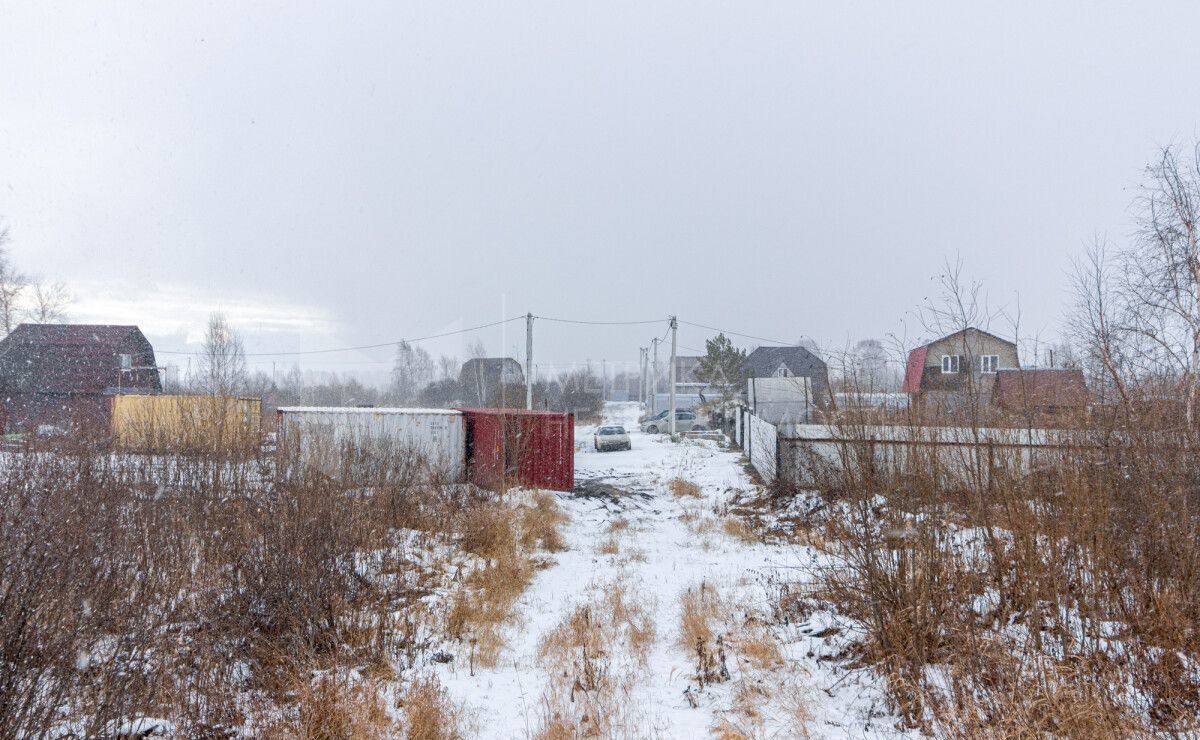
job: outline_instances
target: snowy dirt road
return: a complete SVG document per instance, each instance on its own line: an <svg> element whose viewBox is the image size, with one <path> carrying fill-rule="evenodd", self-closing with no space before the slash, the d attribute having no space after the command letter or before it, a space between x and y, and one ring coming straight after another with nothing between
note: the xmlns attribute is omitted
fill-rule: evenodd
<svg viewBox="0 0 1200 740"><path fill-rule="evenodd" d="M879 682L867 671L845 672L825 661L837 648L833 617L822 612L783 627L772 616L774 587L783 579L796 583L819 555L807 547L759 542L729 510L729 502L755 492L738 454L706 441L680 441L637 432L637 404L608 404L604 423L623 423L631 431L632 451L597 453L592 448L592 427L576 429L576 492L557 497L570 519L564 533L568 550L554 554L552 564L539 571L518 605L518 617L506 629L504 650L496 667L471 671L460 660L437 669L451 696L465 706L481 738L587 737L669 738L726 737L894 737L894 719L885 713ZM553 649L570 630L603 622L602 610L619 614L610 641L561 659ZM701 650L691 643L696 619L684 626L684 593L691 589L689 617L703 611L714 640ZM555 726L572 727L572 734L549 731ZM699 487L670 485L677 478Z"/></svg>

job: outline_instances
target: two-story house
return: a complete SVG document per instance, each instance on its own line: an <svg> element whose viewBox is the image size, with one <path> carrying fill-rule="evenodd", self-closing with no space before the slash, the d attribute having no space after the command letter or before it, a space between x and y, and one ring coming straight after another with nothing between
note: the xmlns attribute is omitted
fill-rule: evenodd
<svg viewBox="0 0 1200 740"><path fill-rule="evenodd" d="M973 327L969 327L916 348L909 353L902 391L909 394L914 404L950 410L961 406L966 399L973 396L978 398L981 405L990 405L998 371L1020 368L1016 343Z"/></svg>
<svg viewBox="0 0 1200 740"><path fill-rule="evenodd" d="M161 393L162 389L152 347L137 326L54 324L21 324L0 342L0 408L3 412L5 430L9 432L29 432L44 426L107 431L110 417L111 396L123 393Z"/></svg>

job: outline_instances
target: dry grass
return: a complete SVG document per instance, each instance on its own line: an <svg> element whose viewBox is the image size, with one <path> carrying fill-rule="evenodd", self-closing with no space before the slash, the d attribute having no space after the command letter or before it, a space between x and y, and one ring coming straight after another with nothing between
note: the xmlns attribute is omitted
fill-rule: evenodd
<svg viewBox="0 0 1200 740"><path fill-rule="evenodd" d="M624 550L621 556L616 559L615 564L619 566L627 565L631 563L643 563L647 562L647 555L644 549L636 548L628 548Z"/></svg>
<svg viewBox="0 0 1200 740"><path fill-rule="evenodd" d="M562 528L568 520L554 495L540 491L533 494L531 505L521 509L522 518L521 522L522 544L529 548L537 547L550 552L557 552L565 550L566 546L562 537Z"/></svg>
<svg viewBox="0 0 1200 740"><path fill-rule="evenodd" d="M438 680L436 676L430 676L414 680L398 703L405 713L404 731L406 740L458 740L464 736L464 710L452 701Z"/></svg>
<svg viewBox="0 0 1200 740"><path fill-rule="evenodd" d="M644 668L655 640L655 627L648 608L649 600L642 594L632 591L623 579L618 580L593 593L592 598L578 606L539 642L539 660L552 679L542 700L542 719L533 737L543 740L589 737L636 737L640 731L637 714L629 699L638 667Z"/></svg>
<svg viewBox="0 0 1200 740"><path fill-rule="evenodd" d="M515 604L526 589L540 563L536 558L538 548L563 549L561 530L567 519L553 495L540 492L533 494L528 505L505 502L496 502L472 508L464 514L462 547L482 559L467 575L449 602L444 621L446 635L467 642L470 666L495 667L504 646L503 628L513 617Z"/></svg>
<svg viewBox="0 0 1200 740"><path fill-rule="evenodd" d="M729 515L722 521L722 530L729 536L748 544L756 544L761 541L755 531L745 520L738 516L734 515Z"/></svg>
<svg viewBox="0 0 1200 740"><path fill-rule="evenodd" d="M274 723L265 730L264 735L268 739L301 738L308 740L379 740L396 736L397 727L388 714L377 684L365 683L350 685L346 680L328 674L302 686L299 691L294 716L289 719Z"/></svg>
<svg viewBox="0 0 1200 740"><path fill-rule="evenodd" d="M608 656L618 649L645 665L656 636L656 628L649 609L652 600L646 595L631 589L624 578L611 582L590 600L580 605L558 625L544 636L539 644L539 660L557 669L565 669L574 664L585 654L593 657Z"/></svg>
<svg viewBox="0 0 1200 740"><path fill-rule="evenodd" d="M719 525L717 519L697 507L691 507L684 505L680 518L691 534L699 536L711 535L717 531Z"/></svg>
<svg viewBox="0 0 1200 740"><path fill-rule="evenodd" d="M681 594L680 643L684 650L693 651L697 644L707 645L713 642L716 633L714 627L724 608L716 588L706 582L702 582L697 586L688 588Z"/></svg>
<svg viewBox="0 0 1200 740"><path fill-rule="evenodd" d="M445 634L466 643L471 666L495 667L504 646L502 629L513 617L515 604L527 587L533 574L534 563L526 557L516 555L511 559L502 559L480 567L470 573L460 588L455 591L450 601L445 620Z"/></svg>
<svg viewBox="0 0 1200 740"><path fill-rule="evenodd" d="M730 639L730 647L738 658L758 670L768 670L780 667L784 663L779 643L764 627L738 633Z"/></svg>
<svg viewBox="0 0 1200 740"><path fill-rule="evenodd" d="M718 718L712 729L713 737L723 740L757 740L761 738L785 738L800 740L810 737L809 728L812 722L811 712L798 687L780 683L767 683L752 679L740 679L735 683L729 710Z"/></svg>
<svg viewBox="0 0 1200 740"><path fill-rule="evenodd" d="M844 421L839 464L818 471L825 506L796 528L836 557L836 566L812 571L822 598L867 630L856 657L886 677L890 704L907 725L948 737L1114 737L1195 734L1200 731L1200 639L1194 626L1200 622L1200 481L1195 430L1169 416L1155 417L1151 403L1122 402L1078 419L1060 420L1053 449L1029 451L983 445L950 449L916 445L905 455L873 444L871 427ZM914 419L900 431L921 439L929 431ZM952 420L969 432L978 428L979 419L963 414Z"/></svg>
<svg viewBox="0 0 1200 740"><path fill-rule="evenodd" d="M671 494L677 497L700 498L702 494L702 490L699 485L691 481L681 477L676 477L667 482L667 488Z"/></svg>
<svg viewBox="0 0 1200 740"><path fill-rule="evenodd" d="M596 548L596 553L604 555L616 555L620 553L621 549L621 545L619 539L614 536L604 539Z"/></svg>
<svg viewBox="0 0 1200 740"><path fill-rule="evenodd" d="M444 486L422 469L420 459L402 450L372 450L356 457L351 483L337 482L318 470L286 464L273 475L270 461L230 454L144 457L108 454L107 448L70 441L73 447L37 448L8 456L0 482L0 589L9 599L0 614L0 661L11 681L0 683L0 737L17 737L55 731L68 716L77 735L99 736L120 719L140 715L167 718L187 737L219 736L221 728L249 726L287 737L394 737L380 714L376 686L423 662L429 634L452 631L488 659L500 651L500 630L537 566L535 547L556 547L556 529L563 522L551 496L522 503L463 486ZM446 561L458 547L471 554L454 589ZM452 593L444 607L425 607L429 592ZM311 676L369 676L358 684Z"/></svg>
<svg viewBox="0 0 1200 740"><path fill-rule="evenodd" d="M606 529L607 532L614 535L626 532L630 529L631 525L627 519L621 517L611 521Z"/></svg>

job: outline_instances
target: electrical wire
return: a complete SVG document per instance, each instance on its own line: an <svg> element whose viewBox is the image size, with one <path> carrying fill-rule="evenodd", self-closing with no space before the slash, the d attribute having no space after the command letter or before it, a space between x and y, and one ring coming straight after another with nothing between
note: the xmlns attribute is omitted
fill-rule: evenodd
<svg viewBox="0 0 1200 740"><path fill-rule="evenodd" d="M750 339L769 342L786 346L792 343L782 340L751 335L711 326L693 322L686 321L679 319L678 323L740 337Z"/></svg>
<svg viewBox="0 0 1200 740"><path fill-rule="evenodd" d="M567 319L534 315L533 318L552 322L576 324L591 325L638 325L657 324L669 320L664 318L660 319L637 321L596 321Z"/></svg>
<svg viewBox="0 0 1200 740"><path fill-rule="evenodd" d="M493 327L524 319L524 315L467 328L409 339L404 339L368 345L316 350L270 352L245 353L245 357L268 357L324 354L364 350L395 346L405 343L413 343L471 332ZM203 352L197 351L156 350L156 354L179 355L203 355Z"/></svg>

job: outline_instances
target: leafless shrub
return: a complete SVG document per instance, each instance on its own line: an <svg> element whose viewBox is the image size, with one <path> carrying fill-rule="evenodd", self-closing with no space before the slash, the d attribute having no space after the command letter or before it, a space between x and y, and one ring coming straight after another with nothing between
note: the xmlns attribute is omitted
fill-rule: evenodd
<svg viewBox="0 0 1200 740"><path fill-rule="evenodd" d="M1091 410L1063 418L1044 437L1051 443L1032 448L996 443L985 425L996 420L988 413L985 389L969 387L958 411L936 421L956 426L954 443L947 444L916 415L891 420L892 445L879 444L878 419L846 413L834 420L839 439L836 461L810 469L824 495L816 517L799 530L826 543L827 560L811 573L819 597L866 628L866 639L845 649L847 665L870 664L886 677L891 703L909 725L956 737L1061 736L1095 737L1196 733L1200 706L1200 491L1189 374L1170 373L1165 359L1151 372L1128 313L1131 296L1112 293L1122 281L1111 275L1102 254L1094 253L1079 284L1081 316L1075 327L1084 334L1100 392ZM952 273L940 315L942 331L953 331L989 317L976 292ZM1183 249L1196 240L1182 228L1146 237L1145 248ZM1167 178L1155 198L1174 192L1171 167L1154 175Z"/></svg>
<svg viewBox="0 0 1200 740"><path fill-rule="evenodd" d="M494 509L495 495L439 480L402 450L365 459L354 482L339 481L314 468L298 465L277 476L267 459L224 454L160 455L110 454L106 447L71 442L51 448L37 445L23 452L9 454L0 473L0 663L0 736L36 738L72 732L79 736L101 736L133 717L169 718L182 736L224 737L249 724L287 736L356 737L392 734L379 720L372 682L345 682L345 670L387 681L415 661L438 624L421 600L431 587L444 588L441 566L419 567L413 547L452 547L464 540L494 562L468 578L472 592L487 594L491 603L513 603L533 568L527 553L514 568L505 557L522 542L553 539L544 504L532 535L519 528L524 516L515 504ZM493 538L471 513L478 506L516 530ZM269 724L283 712L285 725Z"/></svg>

